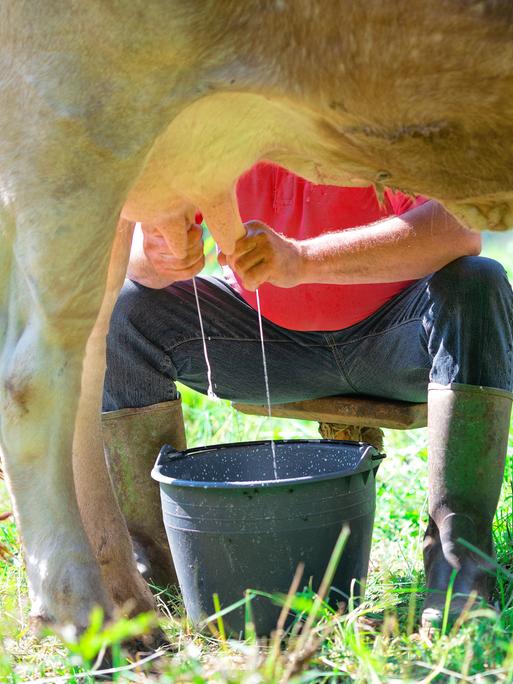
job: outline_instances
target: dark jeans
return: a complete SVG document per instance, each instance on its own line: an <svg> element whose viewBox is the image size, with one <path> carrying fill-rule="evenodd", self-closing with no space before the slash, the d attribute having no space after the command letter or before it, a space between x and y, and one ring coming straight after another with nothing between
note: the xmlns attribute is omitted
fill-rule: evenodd
<svg viewBox="0 0 513 684"><path fill-rule="evenodd" d="M512 390L512 292L503 267L493 260L480 257L465 257L452 262L439 271L413 284L364 321L342 330L330 332L297 332L284 329L264 319L263 326L271 399L275 403L342 394L362 394L416 402L426 402L428 381L445 385L454 382ZM204 394L207 389L207 377L197 310L191 281L177 283L164 290L154 290L127 280L115 307L108 339L107 368L104 393L104 411L144 406L176 399L175 379ZM251 403L265 403L266 399L257 313L223 281L209 277L196 278L215 393L223 398Z"/></svg>

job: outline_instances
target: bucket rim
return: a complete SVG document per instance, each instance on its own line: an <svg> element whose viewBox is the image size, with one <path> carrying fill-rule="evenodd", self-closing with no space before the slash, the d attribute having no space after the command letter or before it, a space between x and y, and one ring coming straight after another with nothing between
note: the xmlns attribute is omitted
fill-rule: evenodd
<svg viewBox="0 0 513 684"><path fill-rule="evenodd" d="M264 489L294 485L298 485L336 479L368 471L377 468L386 455L380 452L373 446L367 443L347 440L309 439L282 439L278 440L260 440L228 443L195 447L180 451L169 445L164 445L161 449L151 473L152 478L162 484L167 484L177 487L207 489L245 489L252 488ZM271 446L272 441L275 445L286 444L330 444L334 446L349 445L358 445L364 448L357 468L353 470L323 473L316 475L308 475L301 477L261 480L239 481L205 481L176 478L161 473L166 461L182 459L199 455L206 454L210 451L228 450L248 446Z"/></svg>

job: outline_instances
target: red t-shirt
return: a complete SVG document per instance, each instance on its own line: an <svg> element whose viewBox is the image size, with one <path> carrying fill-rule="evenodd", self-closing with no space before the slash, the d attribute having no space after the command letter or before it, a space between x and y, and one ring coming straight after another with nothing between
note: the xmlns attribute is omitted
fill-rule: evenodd
<svg viewBox="0 0 513 684"><path fill-rule="evenodd" d="M238 180L237 195L242 221L259 220L286 236L300 240L311 238L328 231L341 230L371 223L391 215L398 215L427 200L421 198L415 200L399 192L385 191L384 204L380 206L373 187L340 187L313 184L273 164L260 162ZM283 289L267 283L258 288L262 315L279 325L288 329L304 331L325 331L346 328L368 317L414 281L357 285L309 284ZM245 290L236 275L228 267L223 270L228 281L252 307L256 308L256 293Z"/></svg>

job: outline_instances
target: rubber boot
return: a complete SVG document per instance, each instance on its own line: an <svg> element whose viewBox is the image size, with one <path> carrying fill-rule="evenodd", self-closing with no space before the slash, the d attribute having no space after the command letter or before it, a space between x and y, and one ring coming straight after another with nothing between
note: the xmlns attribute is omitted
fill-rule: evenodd
<svg viewBox="0 0 513 684"><path fill-rule="evenodd" d="M475 596L477 601L489 601L495 582L495 565L472 551L458 540L464 539L492 559L494 555L492 525L500 493L503 477L513 395L508 391L486 387L458 384L444 386L430 383L428 393L428 477L429 523L424 540L424 561L427 591L422 616L422 627L440 627L443 623L447 593L453 572L456 571L447 618L451 624L472 602L471 596Z"/></svg>
<svg viewBox="0 0 513 684"><path fill-rule="evenodd" d="M180 399L134 409L123 409L102 414L102 425L106 456L113 484L121 510L125 518L131 535L138 567L143 577L162 587L176 583L176 575L163 523L158 483L151 479L150 474L162 444L170 444L178 450L186 449L186 442L181 403Z"/></svg>

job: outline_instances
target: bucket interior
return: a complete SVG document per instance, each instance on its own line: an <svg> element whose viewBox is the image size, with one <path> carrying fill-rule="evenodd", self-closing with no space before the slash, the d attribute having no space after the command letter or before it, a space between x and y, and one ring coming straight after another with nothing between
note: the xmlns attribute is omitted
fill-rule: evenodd
<svg viewBox="0 0 513 684"><path fill-rule="evenodd" d="M227 444L191 449L179 453L167 444L162 448L152 474L155 479L164 483L194 487L222 487L273 486L290 482L309 481L329 479L366 471L376 466L382 456L374 447L363 443L325 440L280 440L274 442L274 452L270 441Z"/></svg>

